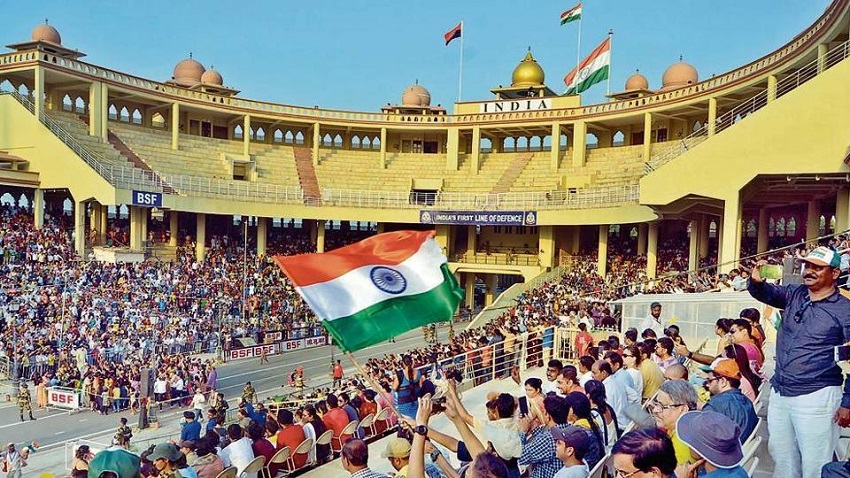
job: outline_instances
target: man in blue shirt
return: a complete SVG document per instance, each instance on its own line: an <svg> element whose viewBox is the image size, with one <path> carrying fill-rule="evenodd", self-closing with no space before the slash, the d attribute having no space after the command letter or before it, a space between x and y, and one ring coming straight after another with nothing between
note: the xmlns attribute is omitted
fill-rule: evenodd
<svg viewBox="0 0 850 478"><path fill-rule="evenodd" d="M201 426L200 422L196 421L194 412L186 411L184 415L186 422L181 431L180 441L192 440L196 441L200 439Z"/></svg>
<svg viewBox="0 0 850 478"><path fill-rule="evenodd" d="M723 359L717 361L713 366L706 382L707 387L712 396L709 402L704 405L703 410L711 410L723 414L737 424L741 431L740 439L742 444L748 439L757 425L758 419L752 403L739 389L741 381L741 372L734 359Z"/></svg>
<svg viewBox="0 0 850 478"><path fill-rule="evenodd" d="M820 477L821 466L830 461L838 440L839 428L850 425L850 381L846 381L843 394L841 388L844 377L834 360L833 347L844 344L850 340L850 301L838 293L837 282L840 272L840 257L833 251L825 247L817 247L804 258L803 285L778 286L763 281L757 267L752 270L748 291L756 299L784 312L777 333L775 373L771 381L772 388L768 407L769 450L775 461L774 478L815 478Z"/></svg>

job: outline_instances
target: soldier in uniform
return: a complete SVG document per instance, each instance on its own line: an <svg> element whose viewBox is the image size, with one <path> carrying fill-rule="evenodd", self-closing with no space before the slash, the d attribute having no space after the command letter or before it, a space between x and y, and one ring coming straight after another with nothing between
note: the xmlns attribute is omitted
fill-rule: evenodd
<svg viewBox="0 0 850 478"><path fill-rule="evenodd" d="M20 418L21 421L24 421L24 410L27 410L29 415L30 420L36 420L33 416L31 406L31 396L27 385L24 381L20 386L17 402L19 408Z"/></svg>
<svg viewBox="0 0 850 478"><path fill-rule="evenodd" d="M241 399L242 397L243 402L247 403L251 403L256 401L256 392L252 385L250 381L248 381L242 392Z"/></svg>
<svg viewBox="0 0 850 478"><path fill-rule="evenodd" d="M125 448L129 448L130 440L133 436L131 428L127 425L127 421L126 417L121 417L119 421L120 421L120 425L116 432L114 436L114 443Z"/></svg>

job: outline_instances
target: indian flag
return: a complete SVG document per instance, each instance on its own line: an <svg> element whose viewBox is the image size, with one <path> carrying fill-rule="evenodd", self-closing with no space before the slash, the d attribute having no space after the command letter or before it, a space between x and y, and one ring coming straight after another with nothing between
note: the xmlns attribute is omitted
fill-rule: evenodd
<svg viewBox="0 0 850 478"><path fill-rule="evenodd" d="M578 73L575 68L565 76L564 81L567 86L566 95L572 95L581 93L585 91L595 84L603 81L608 78L610 67L610 51L611 39L609 37L593 50L593 52L579 64Z"/></svg>
<svg viewBox="0 0 850 478"><path fill-rule="evenodd" d="M560 17L560 24L564 25L571 22L576 21L581 19L582 9L582 4L580 3L572 8L562 13Z"/></svg>
<svg viewBox="0 0 850 478"><path fill-rule="evenodd" d="M464 294L447 265L447 260L433 237L434 231L398 231L376 235L357 243L325 253L275 257L276 261L343 351L350 352L384 341L414 328L440 321L450 320Z"/></svg>

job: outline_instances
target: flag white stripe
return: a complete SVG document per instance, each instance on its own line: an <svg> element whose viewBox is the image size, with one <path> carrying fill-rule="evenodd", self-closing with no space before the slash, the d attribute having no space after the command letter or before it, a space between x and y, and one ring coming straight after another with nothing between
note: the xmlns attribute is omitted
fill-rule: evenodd
<svg viewBox="0 0 850 478"><path fill-rule="evenodd" d="M351 315L377 303L390 299L427 292L443 283L444 279L440 265L447 261L435 239L429 239L422 244L417 252L398 265L386 266L400 273L407 281L406 288L402 293L394 294L382 291L373 282L371 278L372 265L359 267L329 281L296 288L308 304L322 320L332 320Z"/></svg>
<svg viewBox="0 0 850 478"><path fill-rule="evenodd" d="M605 50L589 64L584 68L588 68L588 77L600 69L610 64L610 50ZM581 71L578 71L574 76L572 82L568 85L568 89L575 87L581 82L580 75Z"/></svg>

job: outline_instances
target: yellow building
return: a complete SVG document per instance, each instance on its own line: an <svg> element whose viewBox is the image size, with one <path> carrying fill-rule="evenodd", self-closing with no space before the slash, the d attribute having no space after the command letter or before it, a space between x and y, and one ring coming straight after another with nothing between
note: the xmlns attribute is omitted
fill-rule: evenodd
<svg viewBox="0 0 850 478"><path fill-rule="evenodd" d="M378 231L405 227L434 228L455 270L471 292L476 275L487 283L491 301L497 275L510 274L530 278L567 261L582 248L597 251L599 273L606 271L609 236L616 233L636 236L637 251L647 255L647 277L655 277L660 234L689 234L689 268L710 253L709 241L716 240L721 271L733 268L747 240L759 251L767 250L770 235L798 239L850 228L850 137L844 127L850 107L850 62L846 61L850 28L850 0L835 0L811 26L771 53L729 72L701 80L695 67L680 60L666 70L657 89L638 72L607 103L583 105L580 96L559 96L546 86L544 71L528 50L512 74L510 86L493 88L493 99L455 103L452 113L432 104L428 90L418 83L404 89L400 103L369 112L300 107L241 98L219 73L191 57L178 62L167 81L142 78L83 61L84 54L63 45L59 32L48 24L36 26L29 41L12 44L0 60L0 192L22 192L36 205L36 224L42 225L44 204L72 199L77 250L83 253L88 230L103 235L107 206L129 206L131 249L141 250L153 215L166 222L175 246L179 222L189 220L195 231L197 257L204 258L207 219L212 216L256 217L257 249L263 253L272 218L298 218L311 227L319 250L323 249L326 221L378 222Z"/></svg>

